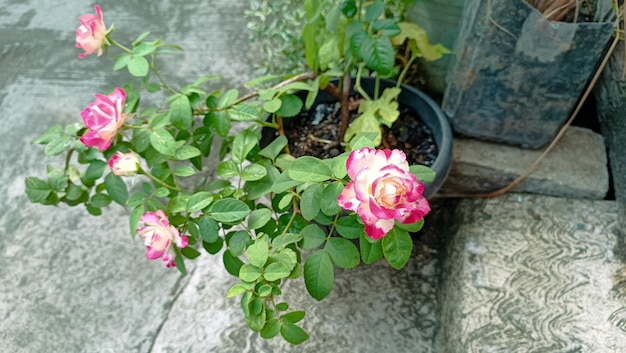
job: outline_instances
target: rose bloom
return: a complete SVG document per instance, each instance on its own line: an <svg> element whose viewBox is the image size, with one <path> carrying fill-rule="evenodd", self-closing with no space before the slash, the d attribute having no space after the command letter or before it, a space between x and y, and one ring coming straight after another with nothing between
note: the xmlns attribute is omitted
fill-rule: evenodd
<svg viewBox="0 0 626 353"><path fill-rule="evenodd" d="M170 225L167 217L161 209L154 212L148 212L143 215L140 220L145 225L137 229L137 232L144 242L147 248L146 257L151 260L162 258L168 268L175 266L175 260L176 254L172 242L179 248L185 248L188 244L188 237L180 235L176 227Z"/></svg>
<svg viewBox="0 0 626 353"><path fill-rule="evenodd" d="M139 160L135 154L131 152L127 153L117 152L108 160L108 165L112 170L113 174L120 176L128 176L136 174L138 169Z"/></svg>
<svg viewBox="0 0 626 353"><path fill-rule="evenodd" d="M96 101L92 103L86 108L81 113L85 126L90 130L79 139L87 146L90 147L97 147L99 151L106 150L111 144L116 135L118 130L123 124L126 118L126 114L122 112L125 103L126 95L125 91L121 88L117 88L108 96L100 94L95 94Z"/></svg>
<svg viewBox="0 0 626 353"><path fill-rule="evenodd" d="M430 211L429 203L423 195L424 189L423 183L419 182L414 174L410 173L406 155L400 150L387 150L365 148L352 151L346 163L348 174L351 180L338 197L338 203L342 208L356 212L361 218L365 226L365 231L367 235L375 240L382 238L392 229L396 221L405 224L411 224L420 220Z"/></svg>
<svg viewBox="0 0 626 353"><path fill-rule="evenodd" d="M85 58L86 56L97 52L98 56L102 55L103 51L107 44L106 40L107 30L103 20L103 14L99 5L95 5L94 8L96 12L96 15L92 14L87 14L80 16L80 24L76 30L76 47L84 49L84 53L79 54L79 58Z"/></svg>

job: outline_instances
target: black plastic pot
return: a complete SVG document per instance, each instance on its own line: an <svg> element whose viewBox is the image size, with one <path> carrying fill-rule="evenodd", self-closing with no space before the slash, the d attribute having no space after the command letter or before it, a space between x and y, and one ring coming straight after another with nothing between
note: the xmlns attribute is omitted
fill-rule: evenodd
<svg viewBox="0 0 626 353"><path fill-rule="evenodd" d="M436 179L431 183L426 183L426 188L424 193L425 197L429 198L435 194L441 187L447 177L451 167L452 157L452 133L448 119L438 105L433 100L420 90L406 85L401 85L402 91L398 97L398 101L401 106L407 107L414 111L431 131L438 149L438 154L431 168L436 172ZM324 91L320 91L314 105L324 103L335 102L335 99ZM375 80L371 78L363 78L361 82L362 87L369 94L374 92ZM274 129L263 129L263 140L269 141L278 135ZM395 86L397 82L389 80L381 80L380 87L381 91L386 88ZM285 128L289 128L290 119L285 119ZM298 94L303 100L307 92L302 92Z"/></svg>

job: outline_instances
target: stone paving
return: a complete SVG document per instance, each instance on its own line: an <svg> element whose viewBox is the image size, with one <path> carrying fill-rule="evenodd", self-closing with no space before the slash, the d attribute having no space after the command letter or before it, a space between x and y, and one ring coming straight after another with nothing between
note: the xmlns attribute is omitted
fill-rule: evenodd
<svg viewBox="0 0 626 353"><path fill-rule="evenodd" d="M235 280L224 272L219 257L203 256L198 262L188 262L189 276L181 277L178 272L145 259L143 245L129 236L126 210L113 206L101 218L90 217L84 208L50 207L30 204L24 193L24 178L30 175L43 176L45 164L59 162L43 156L42 148L27 143L54 123L80 122L79 113L96 93L124 84L121 74L112 73L110 59L91 57L79 61L73 35L80 15L92 11L92 3L77 0L52 4L43 0L0 1L0 127L5 133L0 143L0 196L0 231L0 351L13 353L54 352L435 352L623 352L626 345L626 326L623 261L624 235L616 202L511 194L490 201L433 199L434 210L427 220L427 228L415 238L415 252L406 268L398 272L381 263L338 273L332 296L319 303L303 295L290 298L294 306L310 311L304 325L313 338L301 346L292 347L277 339L265 341L245 327L236 300L225 299L225 292ZM149 30L185 47L185 52L175 59L164 63L163 73L192 80L202 73L222 73L235 87L249 79L254 58L241 15L247 4L224 1L197 4L176 0L151 3L136 1L103 5L106 23L115 23L120 39ZM570 146L581 154L589 148L574 141ZM557 287L542 286L553 276ZM571 180L581 177L573 168Z"/></svg>

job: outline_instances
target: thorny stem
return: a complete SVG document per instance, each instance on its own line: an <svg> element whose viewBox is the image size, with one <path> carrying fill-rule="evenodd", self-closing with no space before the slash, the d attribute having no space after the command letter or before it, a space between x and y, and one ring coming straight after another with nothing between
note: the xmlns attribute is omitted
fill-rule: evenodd
<svg viewBox="0 0 626 353"><path fill-rule="evenodd" d="M297 201L294 199L292 202L293 210L292 215L289 221L285 227L281 235L285 235L289 230L295 220L296 217L299 212L299 209Z"/></svg>
<svg viewBox="0 0 626 353"><path fill-rule="evenodd" d="M172 186L166 183L160 179L140 168L139 173L147 176L148 177L152 180L165 187L169 189L181 192L183 191L178 187L176 186Z"/></svg>
<svg viewBox="0 0 626 353"><path fill-rule="evenodd" d="M130 54L133 54L133 51L127 47L120 43L107 36L106 39L109 43L116 46L126 52Z"/></svg>
<svg viewBox="0 0 626 353"><path fill-rule="evenodd" d="M277 89L285 86L291 83L303 81L316 78L316 74L312 72L306 72L308 73L303 73L295 76L283 81L272 87L269 89ZM233 106L258 96L260 92L256 91L251 93L250 93L241 97L230 105Z"/></svg>
<svg viewBox="0 0 626 353"><path fill-rule="evenodd" d="M64 170L66 174L69 168L71 157L74 151L75 151L74 148L70 148L67 153L66 156L65 162L65 166Z"/></svg>
<svg viewBox="0 0 626 353"><path fill-rule="evenodd" d="M343 137L350 123L350 118L349 101L351 89L351 77L347 72L343 77L341 88L342 88L340 103L341 103L341 119L338 128L338 136Z"/></svg>

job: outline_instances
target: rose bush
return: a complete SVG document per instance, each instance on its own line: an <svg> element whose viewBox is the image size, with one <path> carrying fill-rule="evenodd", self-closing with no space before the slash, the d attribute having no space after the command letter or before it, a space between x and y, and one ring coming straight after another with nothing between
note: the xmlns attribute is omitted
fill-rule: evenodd
<svg viewBox="0 0 626 353"><path fill-rule="evenodd" d="M101 52L109 46L121 50L114 63L114 70L128 69L130 81L106 94L100 94L80 113L84 124L56 125L32 142L46 145L44 152L48 155L66 154L62 168L48 166L46 179L27 177L26 192L31 201L47 205L84 205L89 213L99 216L112 201L129 210L129 229L134 238L138 234L147 248L146 257L151 260L160 259L169 267L176 267L185 275L187 261L206 253L222 256L226 270L241 281L226 293L227 297L241 296L240 303L247 325L266 339L280 334L288 341L297 345L309 337L298 324L305 314L280 301L284 281L303 278L308 294L320 301L332 291L335 268L349 269L383 259L398 270L406 264L414 247L409 233L419 231L429 210L422 182L432 180L435 174L426 166L409 166L403 151L376 149L378 122L368 123L368 129L352 128L343 153L324 160L309 156L295 158L288 153L285 134L261 146L261 127L282 129L281 122L311 107L319 90L338 91L329 79L349 76L351 70L380 72L393 73L393 52L348 51L328 58L322 55L344 47L324 47L310 57L315 70L297 75L286 75L280 83L268 84L275 76L256 78L246 85L251 91L243 95L236 89L206 89L220 77L208 74L180 88L168 83L158 70L156 56L181 50L176 45L164 44L162 38L148 41L149 33L141 33L128 47L112 39L113 29L105 30L101 6L95 5L96 15L81 16L75 45L85 51L79 57ZM362 39L371 45L389 48L394 34L410 37L395 21L385 18L382 0L367 3L348 0L331 8L339 32L332 34L328 25L313 26L319 18L310 18L305 30L308 51L332 37L354 35L345 42L358 45ZM394 89L367 103L366 116L373 120L397 116L398 103L393 100L400 89ZM222 140L217 169L206 170L205 160L211 153L216 135ZM158 92L167 97L157 106L141 96ZM307 11L322 11L327 2L306 0ZM292 92L296 90L309 92L304 102ZM384 55L384 67L368 55ZM201 173L206 177L204 181L189 177ZM231 129L235 123L244 123L242 128ZM350 22L354 31L345 31Z"/></svg>

